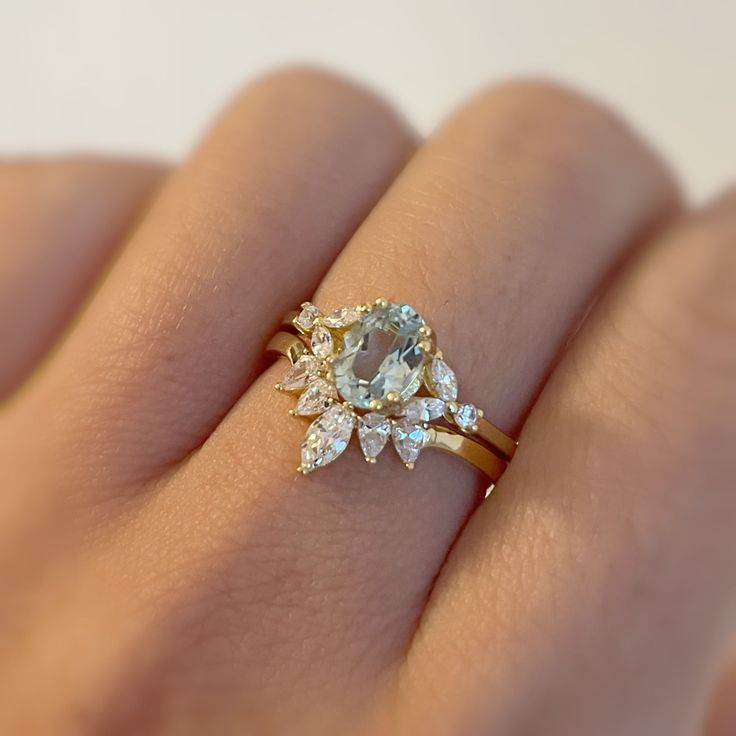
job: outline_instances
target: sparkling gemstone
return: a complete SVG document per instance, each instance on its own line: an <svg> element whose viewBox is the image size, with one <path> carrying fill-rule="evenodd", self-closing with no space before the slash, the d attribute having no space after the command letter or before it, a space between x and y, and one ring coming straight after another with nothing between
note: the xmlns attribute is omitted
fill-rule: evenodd
<svg viewBox="0 0 736 736"><path fill-rule="evenodd" d="M332 462L345 450L348 445L355 423L354 417L343 405L337 404L332 406L314 421L307 430L301 449L301 465L303 472L307 473Z"/></svg>
<svg viewBox="0 0 736 736"><path fill-rule="evenodd" d="M376 412L371 412L360 418L358 425L358 436L363 454L368 460L377 457L386 444L391 431L391 423L386 417Z"/></svg>
<svg viewBox="0 0 736 736"><path fill-rule="evenodd" d="M354 323L360 318L361 314L360 310L356 307L342 307L333 311L321 320L324 325L330 328L343 328Z"/></svg>
<svg viewBox="0 0 736 736"><path fill-rule="evenodd" d="M430 397L414 398L406 405L404 413L405 417L410 421L415 423L426 422L439 418L443 415L445 407L445 402L441 399Z"/></svg>
<svg viewBox="0 0 736 736"><path fill-rule="evenodd" d="M460 428L466 431L470 431L477 425L478 417L478 410L474 405L465 403L467 404L461 404L453 414L455 421Z"/></svg>
<svg viewBox="0 0 736 736"><path fill-rule="evenodd" d="M311 348L314 355L321 360L325 359L332 354L333 346L333 339L331 334L327 328L318 325L313 331L311 339Z"/></svg>
<svg viewBox="0 0 736 736"><path fill-rule="evenodd" d="M437 397L445 401L454 401L457 399L458 387L455 374L445 361L438 357L435 357L432 362L430 371L431 375L433 391Z"/></svg>
<svg viewBox="0 0 736 736"><path fill-rule="evenodd" d="M427 359L419 344L423 338L419 331L424 324L422 318L408 305L388 304L362 316L344 335L343 343L332 365L337 388L343 398L358 408L368 409L372 400L385 402L389 393L395 393L402 400L406 400L416 393L421 384L422 374Z"/></svg>
<svg viewBox="0 0 736 736"><path fill-rule="evenodd" d="M322 413L329 408L331 404L337 397L336 391L333 385L327 381L321 378L316 378L308 384L306 389L299 398L295 410L295 414L303 416L308 416Z"/></svg>
<svg viewBox="0 0 736 736"><path fill-rule="evenodd" d="M392 439L395 447L402 461L407 464L413 463L419 455L427 440L428 433L423 426L413 423L406 419L399 419L392 425Z"/></svg>
<svg viewBox="0 0 736 736"><path fill-rule="evenodd" d="M301 311L295 320L295 324L304 330L309 330L314 326L315 319L321 314L316 306L306 301L302 306Z"/></svg>
<svg viewBox="0 0 736 736"><path fill-rule="evenodd" d="M304 353L297 360L294 365L289 368L281 382L281 388L288 390L293 390L303 388L307 383L309 379L316 375L318 367L318 361L314 356Z"/></svg>

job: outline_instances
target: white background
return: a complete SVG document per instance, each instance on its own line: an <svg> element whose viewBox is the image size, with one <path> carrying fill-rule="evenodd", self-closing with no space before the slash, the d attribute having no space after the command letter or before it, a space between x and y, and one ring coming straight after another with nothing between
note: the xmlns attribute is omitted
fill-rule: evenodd
<svg viewBox="0 0 736 736"><path fill-rule="evenodd" d="M88 149L179 158L189 149L212 114L241 84L271 66L292 62L314 61L359 77L385 92L423 133L429 132L450 107L481 85L518 73L540 73L572 83L605 100L628 116L672 161L690 193L700 201L730 182L736 172L736 8L734 0L567 0L547 1L508 0L327 2L321 0L241 2L222 0L0 0L0 154L12 155Z"/></svg>

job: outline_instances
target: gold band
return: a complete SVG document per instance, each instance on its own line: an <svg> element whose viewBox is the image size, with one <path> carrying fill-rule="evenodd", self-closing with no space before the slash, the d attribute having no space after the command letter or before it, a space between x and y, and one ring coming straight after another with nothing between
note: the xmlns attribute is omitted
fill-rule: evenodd
<svg viewBox="0 0 736 736"><path fill-rule="evenodd" d="M461 458L482 472L495 484L503 473L517 446L517 442L507 435L486 419L482 418L478 420L478 429L472 437L450 427L432 426L428 428L428 439L424 447L438 449ZM281 330L271 338L266 347L267 351L286 357L293 366L307 350L305 343L300 336ZM285 322L290 322L291 315L287 315ZM476 441L475 437L479 438L483 443Z"/></svg>

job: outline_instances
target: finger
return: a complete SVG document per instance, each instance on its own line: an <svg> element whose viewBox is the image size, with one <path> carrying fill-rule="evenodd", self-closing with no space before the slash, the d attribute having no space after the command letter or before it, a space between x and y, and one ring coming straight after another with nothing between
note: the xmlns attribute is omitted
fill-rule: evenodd
<svg viewBox="0 0 736 736"><path fill-rule="evenodd" d="M48 160L24 160L0 163L0 344L3 350L0 365L0 401L19 385L54 342L87 293L95 279L160 182L164 172L164 167L155 163L85 157Z"/></svg>
<svg viewBox="0 0 736 736"><path fill-rule="evenodd" d="M713 701L711 703L703 736L732 736L736 731L736 661L732 656L729 666L719 680Z"/></svg>
<svg viewBox="0 0 736 736"><path fill-rule="evenodd" d="M444 712L458 731L471 732L470 713L489 731L540 731L550 734L673 734L697 732L736 619L736 583L734 576L736 501L733 486L736 431L736 301L733 294L736 281L736 199L731 197L651 248L593 314L540 399L524 429L520 450L490 503L483 506L464 531L434 591L410 659L406 691L438 694L436 716Z"/></svg>
<svg viewBox="0 0 736 736"><path fill-rule="evenodd" d="M465 397L487 407L489 416L508 428L515 426L599 282L641 231L648 229L672 206L672 186L659 164L624 127L595 105L565 91L536 84L520 84L486 94L466 108L415 156L340 256L318 292L318 303L327 308L383 296L413 304L435 328L441 345L457 369ZM344 696L346 687L377 677L401 656L431 583L456 533L474 504L478 478L452 458L423 455L409 474L388 454L368 468L357 451L345 453L335 464L304 479L293 474L305 425L284 415L292 400L274 393L271 385L285 370L280 364L258 381L157 501L144 529L167 547L166 555L216 583L202 594L203 626L221 645L224 636L238 665L238 703L244 690L268 701L289 681L294 704L318 681L323 702ZM269 660L285 663L273 679L258 684L253 652L268 652ZM181 690L197 689L197 666L179 663ZM187 656L209 658L209 640L204 636ZM211 509L226 509L227 523L213 529Z"/></svg>
<svg viewBox="0 0 736 736"><path fill-rule="evenodd" d="M60 466L70 471L70 481L102 467L111 487L154 475L198 446L252 378L261 362L263 341L292 298L307 295L401 165L413 143L402 122L371 94L323 73L294 70L274 75L255 84L230 107L194 157L171 179L49 372L46 381L24 413L29 417L48 416L51 425L45 435L63 442L52 450Z"/></svg>

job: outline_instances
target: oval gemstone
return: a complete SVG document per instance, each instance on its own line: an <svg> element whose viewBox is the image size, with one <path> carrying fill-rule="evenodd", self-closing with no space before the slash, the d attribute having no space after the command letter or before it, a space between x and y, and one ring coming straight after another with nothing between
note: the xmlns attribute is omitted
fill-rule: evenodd
<svg viewBox="0 0 736 736"><path fill-rule="evenodd" d="M337 389L344 400L361 409L368 409L372 400L385 402L389 393L396 393L403 402L417 392L422 382L422 374L427 358L419 346L422 337L419 332L425 321L408 305L388 304L384 307L377 307L350 327L344 336L343 343L332 364Z"/></svg>

